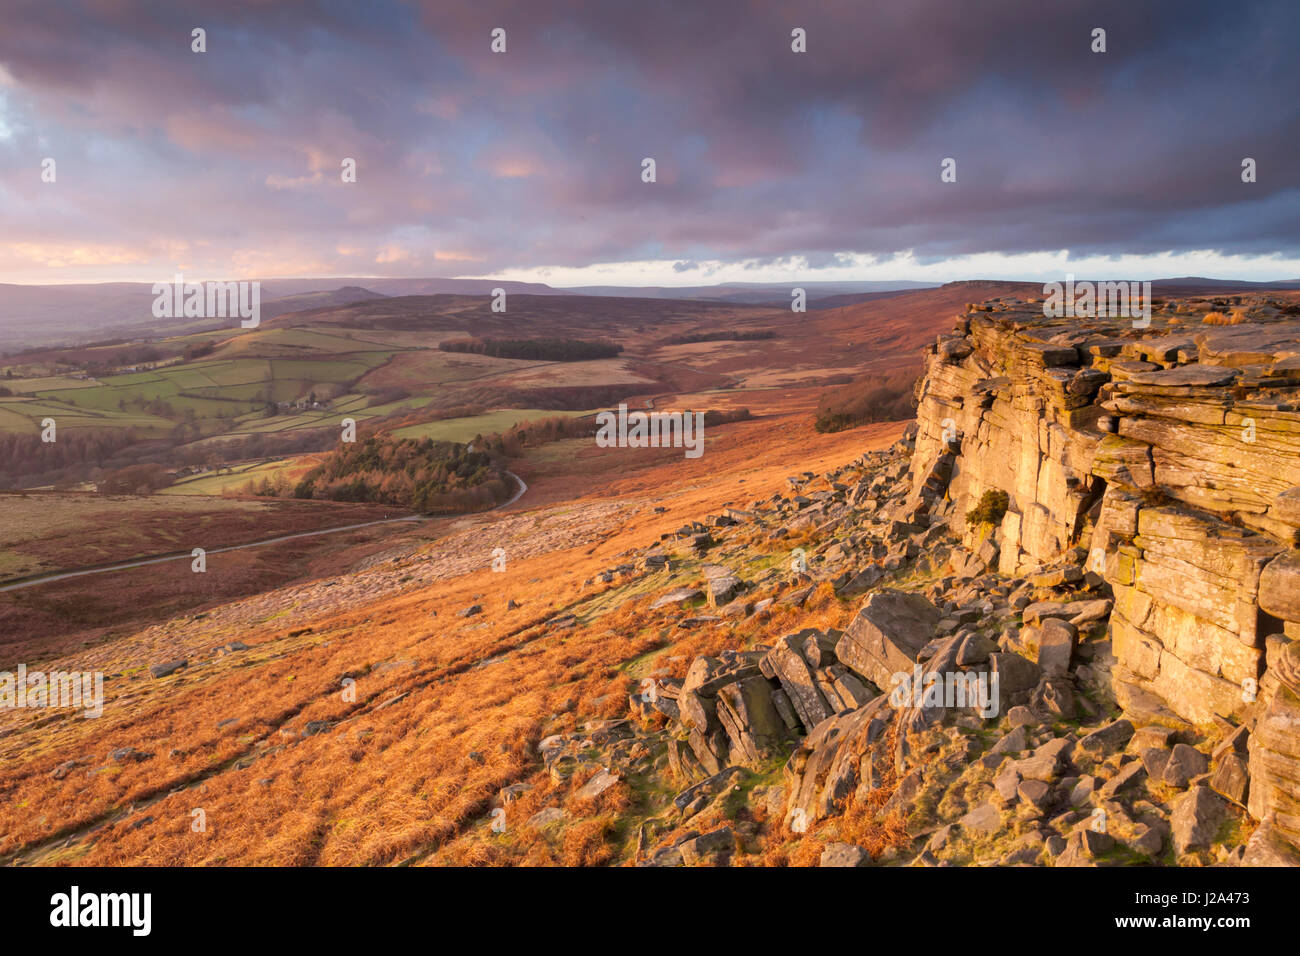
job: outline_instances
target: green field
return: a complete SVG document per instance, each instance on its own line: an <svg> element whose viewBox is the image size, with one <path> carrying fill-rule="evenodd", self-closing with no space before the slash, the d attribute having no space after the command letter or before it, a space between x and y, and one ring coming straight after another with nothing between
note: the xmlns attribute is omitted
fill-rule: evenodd
<svg viewBox="0 0 1300 956"><path fill-rule="evenodd" d="M424 423L399 429L392 433L398 437L431 438L438 440L465 442L479 435L503 432L518 423L556 417L577 418L593 414L593 411L563 411L539 409L502 409L475 416Z"/></svg>
<svg viewBox="0 0 1300 956"><path fill-rule="evenodd" d="M220 474L204 474L183 479L159 491L163 495L198 495L217 496L227 493L237 493L250 481L259 482L264 479L272 479L281 474L289 474L301 469L302 458L288 458L269 461L244 463L233 467L227 472Z"/></svg>
<svg viewBox="0 0 1300 956"><path fill-rule="evenodd" d="M46 418L53 418L60 429L101 428L135 428L144 438L167 434L174 426L174 422L136 410L128 411L88 408L48 399L0 398L0 430L33 434L41 432L41 422Z"/></svg>
<svg viewBox="0 0 1300 956"><path fill-rule="evenodd" d="M278 328L249 332L225 344L216 354L230 359L246 353L267 357L290 357L310 351L326 354L353 354L371 352L394 353L394 347L366 339L363 332L340 329L325 331L307 328Z"/></svg>
<svg viewBox="0 0 1300 956"><path fill-rule="evenodd" d="M43 419L54 418L60 433L128 429L136 440L161 439L184 448L168 461L168 468L211 458L221 461L276 453L278 441L238 442L238 438L302 438L302 431L337 432L345 418L362 425L386 419L410 423L437 415L439 409L492 407L491 402L529 405L531 399L502 397L500 391L599 384L608 370L591 364L566 365L439 351L439 341L468 334L464 329L449 329L430 317L430 328L373 329L309 320L310 324L193 332L162 339L38 352L10 366L0 366L0 380L12 393L0 398L0 432L38 435ZM555 417L578 418L592 413L513 406L466 417L411 424L396 430L399 436L463 442L525 422ZM161 493L171 495L220 495L303 466L301 457L277 461L258 460L235 464L235 473L206 473L181 480ZM286 454L290 448L322 447L313 439L282 444ZM83 469L77 480L93 480L93 469Z"/></svg>
<svg viewBox="0 0 1300 956"><path fill-rule="evenodd" d="M15 397L0 399L0 430L35 432L42 418L52 417L65 428L102 427L137 428L146 436L163 435L181 421L194 421L206 433L230 430L233 424L235 432L274 431L331 424L366 407L369 398L354 393L344 401L328 403L328 408L264 417L267 402L289 403L346 392L355 382L396 354L394 348L343 334L318 332L308 329L276 329L235 337L213 354L196 360L86 380L57 375L13 380ZM380 414L398 409L398 403L389 403ZM413 408L428 402L428 396L407 406Z"/></svg>
<svg viewBox="0 0 1300 956"><path fill-rule="evenodd" d="M96 381L89 379L76 379L69 376L56 375L35 378L11 379L0 379L0 384L7 388L16 395L33 394L40 392L92 387L96 385Z"/></svg>

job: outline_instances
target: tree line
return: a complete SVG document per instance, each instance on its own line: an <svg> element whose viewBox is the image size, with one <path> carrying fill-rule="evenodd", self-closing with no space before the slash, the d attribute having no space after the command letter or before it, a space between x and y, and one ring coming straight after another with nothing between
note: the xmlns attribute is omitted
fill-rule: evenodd
<svg viewBox="0 0 1300 956"><path fill-rule="evenodd" d="M819 399L814 426L818 432L827 433L840 431L868 423L911 419L915 416L916 400L914 394L919 372L914 368L906 368L882 373L871 373L825 393Z"/></svg>
<svg viewBox="0 0 1300 956"><path fill-rule="evenodd" d="M731 330L720 330L718 331L687 333L669 337L664 340L665 344L675 345L680 344L690 344L715 341L751 341L772 339L776 337L776 333L771 330L751 330L747 331Z"/></svg>
<svg viewBox="0 0 1300 956"><path fill-rule="evenodd" d="M511 339L477 338L449 340L439 343L439 349L446 352L481 354L492 357L541 361L573 362L616 357L624 348L616 343L561 338Z"/></svg>
<svg viewBox="0 0 1300 956"><path fill-rule="evenodd" d="M425 438L398 438L391 435L374 435L354 443L339 443L331 453L305 476L292 491L295 498L391 504L423 513L438 513L480 510L509 499L515 485L490 452L468 445ZM259 493L274 493L273 487L255 489Z"/></svg>
<svg viewBox="0 0 1300 956"><path fill-rule="evenodd" d="M180 423L164 438L144 439L133 429L58 429L55 442L42 442L40 434L0 432L0 490L43 485L65 486L87 481L104 481L123 469L138 465L157 465L169 470L185 467L217 467L223 462L328 450L338 438L338 428L302 430L280 433L260 433L224 439L218 447L195 443L203 435L195 423Z"/></svg>

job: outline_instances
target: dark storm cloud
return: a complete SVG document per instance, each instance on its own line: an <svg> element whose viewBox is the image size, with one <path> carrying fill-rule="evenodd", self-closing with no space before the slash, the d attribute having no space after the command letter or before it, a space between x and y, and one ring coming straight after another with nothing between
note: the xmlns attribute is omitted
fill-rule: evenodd
<svg viewBox="0 0 1300 956"><path fill-rule="evenodd" d="M824 264L840 251L887 254L912 248L921 257L1056 249L1114 254L1206 249L1255 254L1300 252L1300 82L1298 5L1291 0L1243 4L1172 2L784 3L619 2L227 3L87 2L10 4L0 39L0 255L7 263L168 262L251 271L448 274L647 258L762 259L799 254ZM58 186L40 184L39 163L47 155L59 160ZM1259 183L1242 184L1239 164L1247 155L1258 161ZM208 53L190 53L190 29L208 30ZM343 157L357 159L359 183L339 182ZM790 52L791 28L807 29L808 54ZM508 53L489 52L492 28L507 29ZM644 156L657 159L658 183L640 182ZM939 163L957 159L957 183L940 183ZM1106 28L1108 52L1090 52L1092 28Z"/></svg>

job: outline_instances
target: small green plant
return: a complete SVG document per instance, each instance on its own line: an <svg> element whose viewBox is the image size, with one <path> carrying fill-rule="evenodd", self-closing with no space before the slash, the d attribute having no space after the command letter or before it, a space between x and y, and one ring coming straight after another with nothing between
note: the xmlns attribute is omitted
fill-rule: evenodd
<svg viewBox="0 0 1300 956"><path fill-rule="evenodd" d="M966 513L966 523L978 525L982 524L995 525L1000 523L1009 506L1009 495L1003 490L991 489L984 492L975 508Z"/></svg>

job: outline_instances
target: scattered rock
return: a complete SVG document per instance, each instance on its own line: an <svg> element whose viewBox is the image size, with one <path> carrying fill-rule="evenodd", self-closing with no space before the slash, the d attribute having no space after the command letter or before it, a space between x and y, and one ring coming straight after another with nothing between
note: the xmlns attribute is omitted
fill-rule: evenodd
<svg viewBox="0 0 1300 956"><path fill-rule="evenodd" d="M848 843L836 842L827 845L823 851L818 866L825 867L861 867L870 864L870 854L862 847Z"/></svg>
<svg viewBox="0 0 1300 956"><path fill-rule="evenodd" d="M149 667L149 671L152 677L156 679L168 676L177 671L188 666L188 660L184 659L179 659L168 662L155 664Z"/></svg>
<svg viewBox="0 0 1300 956"><path fill-rule="evenodd" d="M1227 806L1222 798L1205 786L1196 786L1178 798L1171 818L1172 834L1175 850L1180 856L1192 850L1208 848L1213 841L1221 824L1226 816Z"/></svg>
<svg viewBox="0 0 1300 956"><path fill-rule="evenodd" d="M1173 746L1161 776L1162 782L1171 787L1180 788L1186 787L1194 777L1206 772L1208 768L1208 758L1198 750L1186 744L1179 743Z"/></svg>
<svg viewBox="0 0 1300 956"><path fill-rule="evenodd" d="M621 778L608 770L601 769L574 794L577 800L590 800L595 799L618 783Z"/></svg>
<svg viewBox="0 0 1300 956"><path fill-rule="evenodd" d="M558 807L547 807L532 815L527 821L527 825L534 828L541 829L551 825L566 822L569 816L568 812Z"/></svg>

